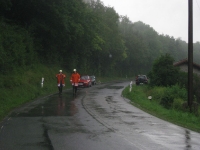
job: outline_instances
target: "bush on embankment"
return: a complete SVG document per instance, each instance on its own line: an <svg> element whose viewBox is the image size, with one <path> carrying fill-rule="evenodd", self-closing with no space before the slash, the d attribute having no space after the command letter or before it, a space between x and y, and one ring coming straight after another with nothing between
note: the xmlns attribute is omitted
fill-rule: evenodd
<svg viewBox="0 0 200 150"><path fill-rule="evenodd" d="M32 101L37 98L50 94L56 93L58 90L55 76L61 68L57 66L53 66L49 67L39 64L37 65L32 65L31 67L24 69L16 69L15 72L10 72L9 74L5 75L0 75L0 120L1 120L13 109L25 103ZM63 73L67 75L66 80L66 85L64 89L72 87L70 85L69 79L69 75L63 68ZM41 85L42 77L44 78L43 88Z"/></svg>
<svg viewBox="0 0 200 150"><path fill-rule="evenodd" d="M145 85L139 86L133 85L131 93L129 90L129 87L126 87L122 94L123 94L123 96L131 100L131 103L135 106L155 116L173 123L181 126L195 131L200 132L200 110L198 107L196 110L191 113L189 109L183 104L187 103L187 90L178 86L179 85L175 85L171 87L152 87ZM148 96L152 96L151 100L148 99Z"/></svg>

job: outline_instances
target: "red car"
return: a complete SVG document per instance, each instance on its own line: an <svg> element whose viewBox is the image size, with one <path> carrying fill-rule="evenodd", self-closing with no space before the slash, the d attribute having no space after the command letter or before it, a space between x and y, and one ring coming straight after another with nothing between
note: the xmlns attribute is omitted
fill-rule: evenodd
<svg viewBox="0 0 200 150"><path fill-rule="evenodd" d="M83 77L82 75L78 84L78 87L91 87L92 83L90 77L87 75L83 75Z"/></svg>

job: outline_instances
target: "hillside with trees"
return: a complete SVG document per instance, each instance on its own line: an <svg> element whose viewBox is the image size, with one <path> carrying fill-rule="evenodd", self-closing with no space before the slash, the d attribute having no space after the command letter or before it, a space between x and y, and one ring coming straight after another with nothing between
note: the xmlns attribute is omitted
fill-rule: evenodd
<svg viewBox="0 0 200 150"><path fill-rule="evenodd" d="M168 53L176 61L187 58L187 54L188 44L180 39L176 39L167 35L160 35L150 26L142 22L131 22L127 16L122 16L116 12L114 8L105 6L100 0L86 3L81 0L0 0L0 68L1 72L0 77L0 120L9 113L12 109L41 96L51 93L55 93L56 88L55 81L55 74L59 69L63 69L68 78L73 68L76 68L80 74L93 74L99 77L134 77L138 74L146 74L152 70L153 62L159 57ZM200 64L200 41L194 44L194 62ZM40 85L41 77L45 77L44 86L42 90ZM66 82L66 87L71 87L70 83Z"/></svg>
<svg viewBox="0 0 200 150"><path fill-rule="evenodd" d="M131 22L127 16L121 16L111 7L104 6L102 2L97 2L85 3L80 0L41 0L30 1L24 0L0 0L1 7L0 16L0 43L1 41L0 51L1 55L0 60L0 67L3 74L17 69L26 67L36 63L40 63L48 65L56 64L63 67L69 71L76 67L80 73L86 73L95 74L99 76L125 76L123 75L133 76L138 73L147 73L152 68L152 64L155 59L162 54L169 53L177 61L187 57L187 43L179 39L175 39L167 35L160 35L150 26L142 22ZM199 57L200 55L200 42L194 43L194 62L200 63Z"/></svg>

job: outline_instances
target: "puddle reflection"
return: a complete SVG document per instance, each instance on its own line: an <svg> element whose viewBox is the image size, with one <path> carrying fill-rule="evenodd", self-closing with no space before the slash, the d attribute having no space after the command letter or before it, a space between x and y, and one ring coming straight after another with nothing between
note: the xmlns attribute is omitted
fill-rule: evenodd
<svg viewBox="0 0 200 150"><path fill-rule="evenodd" d="M75 101L71 101L70 106L70 113L72 116L76 114L78 110L75 104Z"/></svg>
<svg viewBox="0 0 200 150"><path fill-rule="evenodd" d="M59 116L63 116L64 115L65 107L65 102L62 98L62 96L59 96L57 100L57 104L58 102L57 107L57 115Z"/></svg>
<svg viewBox="0 0 200 150"><path fill-rule="evenodd" d="M186 140L185 138L186 146L185 150L191 150L191 143L190 132L187 130L185 130L185 136Z"/></svg>
<svg viewBox="0 0 200 150"><path fill-rule="evenodd" d="M57 100L57 116L66 116L64 115L72 116L77 113L77 108L75 104L75 102L73 98L71 100L63 99L62 95L61 97L60 95Z"/></svg>
<svg viewBox="0 0 200 150"><path fill-rule="evenodd" d="M29 110L26 109L26 112L25 110L18 113L17 116L26 117L30 117L47 116L72 116L77 113L78 110L75 104L75 100L74 97L71 96L71 93L63 93L63 95L53 95L49 97L44 101L34 106L34 104L33 104L29 106ZM14 117L14 114L13 115Z"/></svg>

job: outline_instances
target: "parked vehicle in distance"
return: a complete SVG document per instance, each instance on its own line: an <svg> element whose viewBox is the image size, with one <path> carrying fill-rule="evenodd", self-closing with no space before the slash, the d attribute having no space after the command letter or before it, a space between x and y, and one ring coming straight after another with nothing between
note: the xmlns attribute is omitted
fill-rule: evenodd
<svg viewBox="0 0 200 150"><path fill-rule="evenodd" d="M78 87L91 87L92 83L89 76L88 75L84 75L80 77L80 80L78 84Z"/></svg>
<svg viewBox="0 0 200 150"><path fill-rule="evenodd" d="M90 76L90 77L92 84L92 85L96 85L96 77L94 75Z"/></svg>
<svg viewBox="0 0 200 150"><path fill-rule="evenodd" d="M140 75L136 76L136 81L135 79L136 85L144 84L148 84L148 79L146 75Z"/></svg>

